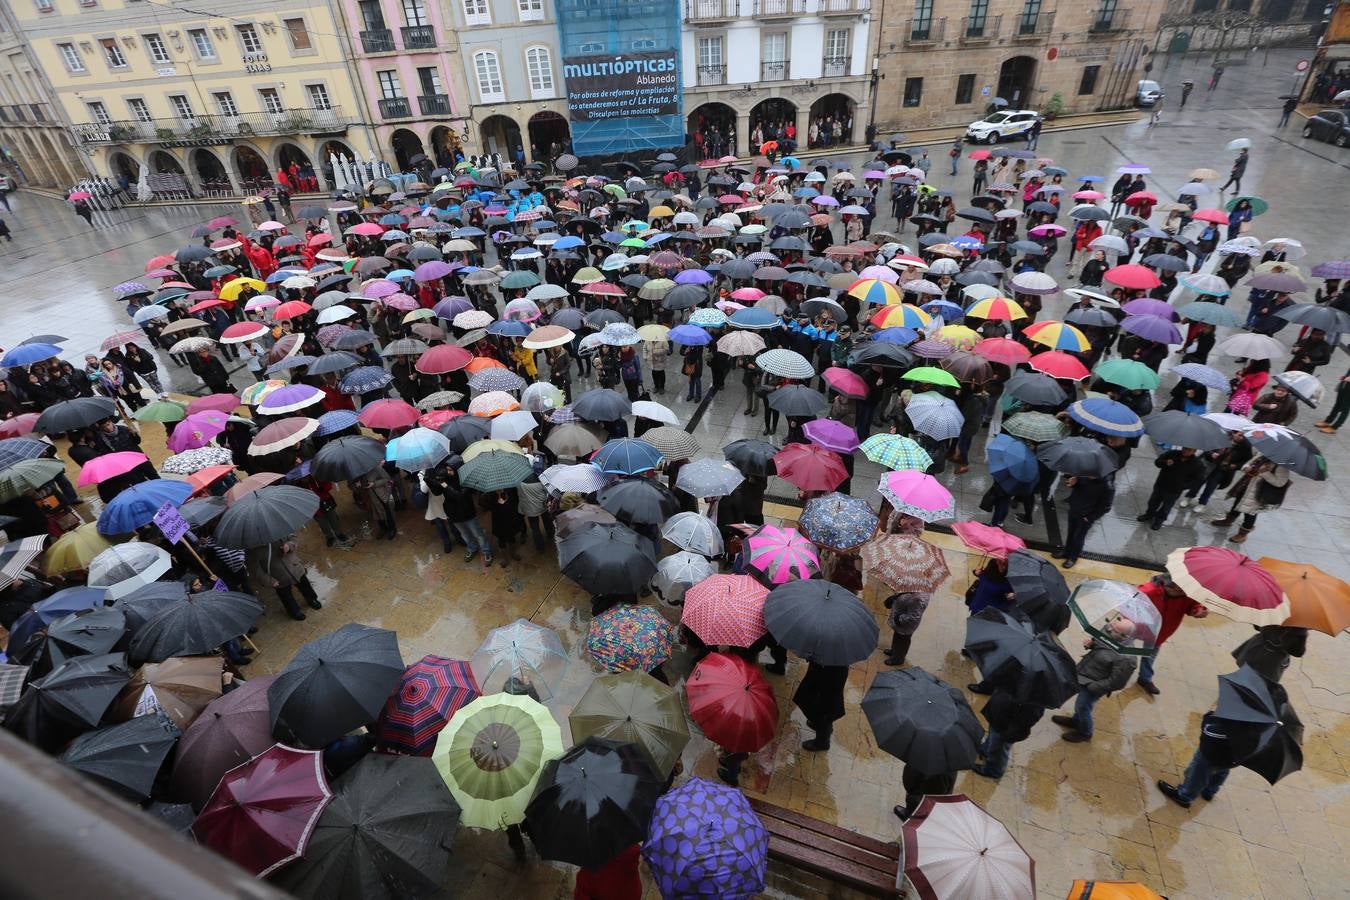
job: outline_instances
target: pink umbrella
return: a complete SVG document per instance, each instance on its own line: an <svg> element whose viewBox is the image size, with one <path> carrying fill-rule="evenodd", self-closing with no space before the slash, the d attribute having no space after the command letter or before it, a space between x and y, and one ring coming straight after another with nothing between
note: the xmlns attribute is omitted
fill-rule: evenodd
<svg viewBox="0 0 1350 900"><path fill-rule="evenodd" d="M89 200L92 196L89 192L83 191L75 191L68 196L68 200L74 202L74 201Z"/></svg>
<svg viewBox="0 0 1350 900"><path fill-rule="evenodd" d="M1006 559L1011 551L1025 548L1025 543L1021 538L1007 533L1003 529L973 521L956 522L953 526L953 530L966 546L997 559Z"/></svg>
<svg viewBox="0 0 1350 900"><path fill-rule="evenodd" d="M417 409L403 400L392 398L384 398L367 405L361 411L358 417L360 423L372 429L392 430L414 426L421 414Z"/></svg>
<svg viewBox="0 0 1350 900"><path fill-rule="evenodd" d="M347 229L347 233L365 236L378 236L384 233L385 228L375 223L369 222L362 222Z"/></svg>
<svg viewBox="0 0 1350 900"><path fill-rule="evenodd" d="M227 418L226 414L213 410L207 410L190 414L176 425L167 442L167 447L175 453L205 447L216 436L224 431Z"/></svg>
<svg viewBox="0 0 1350 900"><path fill-rule="evenodd" d="M416 269L414 275L415 280L421 283L439 280L452 273L454 269L448 264L441 260L432 260L419 265Z"/></svg>
<svg viewBox="0 0 1350 900"><path fill-rule="evenodd" d="M400 292L389 295L383 298L380 302L386 307L403 312L410 312L420 307L418 301L409 296Z"/></svg>
<svg viewBox="0 0 1350 900"><path fill-rule="evenodd" d="M140 340L144 340L147 336L142 332L138 330L130 330L116 333L103 340L101 347L102 351L107 351L122 345Z"/></svg>
<svg viewBox="0 0 1350 900"><path fill-rule="evenodd" d="M96 485L111 478L126 474L142 464L148 462L146 455L139 452L115 452L90 459L81 469L77 481L78 486Z"/></svg>
<svg viewBox="0 0 1350 900"><path fill-rule="evenodd" d="M751 287L742 287L737 289L730 294L730 298L736 300L750 302L754 302L766 296L765 292L757 288Z"/></svg>
<svg viewBox="0 0 1350 900"><path fill-rule="evenodd" d="M803 433L812 443L836 453L851 454L859 448L859 441L855 429L834 419L814 419L804 424Z"/></svg>
<svg viewBox="0 0 1350 900"><path fill-rule="evenodd" d="M368 283L362 287L361 292L363 296L376 299L393 295L400 292L399 287L395 282L384 279L377 279Z"/></svg>
<svg viewBox="0 0 1350 900"><path fill-rule="evenodd" d="M865 268L858 275L858 280L869 279L878 279L893 284L899 283L899 275L896 270L887 266L879 266L873 265Z"/></svg>
<svg viewBox="0 0 1350 900"><path fill-rule="evenodd" d="M860 376L848 369L839 367L829 367L822 372L822 377L831 388L844 396L857 399L865 398L867 394L867 385Z"/></svg>
<svg viewBox="0 0 1350 900"><path fill-rule="evenodd" d="M953 518L955 513L953 496L943 485L930 475L914 470L904 470L890 473L883 477L878 487L879 493L899 512L931 523L942 519Z"/></svg>
<svg viewBox="0 0 1350 900"><path fill-rule="evenodd" d="M1067 231L1061 226L1051 223L1046 223L1030 229L1029 234L1037 236L1044 236L1048 235L1056 237L1063 236Z"/></svg>
<svg viewBox="0 0 1350 900"><path fill-rule="evenodd" d="M170 269L162 268L156 268L146 272L146 277L159 278L163 279L168 278L175 278L178 273Z"/></svg>
<svg viewBox="0 0 1350 900"><path fill-rule="evenodd" d="M694 632L705 644L750 647L767 631L762 610L769 590L748 575L714 574L687 589L680 622Z"/></svg>
<svg viewBox="0 0 1350 900"><path fill-rule="evenodd" d="M759 528L746 539L748 566L762 573L774 584L782 584L795 578L808 579L820 572L819 556L813 543L794 528L766 525Z"/></svg>
<svg viewBox="0 0 1350 900"><path fill-rule="evenodd" d="M269 329L261 322L246 321L232 324L221 333L221 343L231 344L244 342L258 338L268 333Z"/></svg>
<svg viewBox="0 0 1350 900"><path fill-rule="evenodd" d="M194 399L188 404L186 412L188 416L207 411L213 411L226 414L231 413L242 404L238 395L217 393Z"/></svg>

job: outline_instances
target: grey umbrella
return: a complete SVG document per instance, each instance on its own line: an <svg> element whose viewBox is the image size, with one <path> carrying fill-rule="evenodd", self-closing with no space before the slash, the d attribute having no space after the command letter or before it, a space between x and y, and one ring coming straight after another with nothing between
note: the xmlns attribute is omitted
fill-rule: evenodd
<svg viewBox="0 0 1350 900"><path fill-rule="evenodd" d="M163 609L186 598L187 590L181 581L156 581L139 588L116 600L113 606L125 613L127 632L133 634L147 621Z"/></svg>
<svg viewBox="0 0 1350 900"><path fill-rule="evenodd" d="M227 641L245 634L263 614L263 607L255 597L245 593L210 590L192 594L159 610L134 632L128 652L134 662L160 662L172 656L187 656L208 653Z"/></svg>
<svg viewBox="0 0 1350 900"><path fill-rule="evenodd" d="M745 475L770 476L776 474L776 466L772 458L781 449L763 440L748 438L734 441L723 448L723 456Z"/></svg>
<svg viewBox="0 0 1350 900"><path fill-rule="evenodd" d="M340 335L332 342L331 347L336 350L355 350L364 346L378 344L378 339L375 334L367 330L355 330Z"/></svg>
<svg viewBox="0 0 1350 900"><path fill-rule="evenodd" d="M180 736L180 731L165 715L158 713L134 717L126 722L83 735L75 739L60 757L62 763L89 776L114 791L140 801L149 797L160 768Z"/></svg>
<svg viewBox="0 0 1350 900"><path fill-rule="evenodd" d="M432 894L441 889L450 855L451 842L461 810L430 758L376 754L368 755L333 783L334 798L321 814L301 860L287 867L277 881L285 890L304 900L400 900Z"/></svg>
<svg viewBox="0 0 1350 900"><path fill-rule="evenodd" d="M1311 304L1296 304L1281 308L1275 312L1276 316L1291 322L1300 324L1334 334L1344 333L1350 331L1350 315L1336 308Z"/></svg>
<svg viewBox="0 0 1350 900"><path fill-rule="evenodd" d="M815 417L824 415L829 407L828 401L819 391L800 385L788 385L777 389L768 395L767 402L772 409L790 417Z"/></svg>
<svg viewBox="0 0 1350 900"><path fill-rule="evenodd" d="M442 425L438 430L449 440L450 448L456 452L462 452L471 444L479 440L489 438L491 431L491 420L485 417L473 416L459 416Z"/></svg>
<svg viewBox="0 0 1350 900"><path fill-rule="evenodd" d="M1075 307L1068 312L1063 320L1069 323L1082 326L1105 328L1115 328L1118 324L1116 318L1107 311L1096 307Z"/></svg>
<svg viewBox="0 0 1350 900"><path fill-rule="evenodd" d="M876 649L879 631L875 618L859 598L839 585L824 580L800 580L789 582L773 589L765 600L764 619L769 631L778 642L807 660L829 666L847 666L867 658Z"/></svg>
<svg viewBox="0 0 1350 900"><path fill-rule="evenodd" d="M668 292L662 300L662 307L667 310L678 310L692 308L707 302L709 298L709 292L705 286L693 284L679 284Z"/></svg>
<svg viewBox="0 0 1350 900"><path fill-rule="evenodd" d="M41 679L32 682L5 719L5 727L31 743L49 752L58 750L81 732L96 727L106 710L130 679L125 653L74 657Z"/></svg>
<svg viewBox="0 0 1350 900"><path fill-rule="evenodd" d="M752 278L757 265L747 259L739 258L729 260L722 266L721 274L728 278L746 280Z"/></svg>
<svg viewBox="0 0 1350 900"><path fill-rule="evenodd" d="M1011 377L1005 384L1004 393L1031 406L1057 406L1067 399L1066 393L1051 376L1037 372L1019 372Z"/></svg>
<svg viewBox="0 0 1350 900"><path fill-rule="evenodd" d="M680 502L668 488L652 479L641 477L621 478L601 489L597 495L597 501L602 508L614 515L619 521L631 526L660 525L680 510Z"/></svg>
<svg viewBox="0 0 1350 900"><path fill-rule="evenodd" d="M880 672L863 698L862 707L879 747L925 775L934 775L971 768L975 761L977 748L983 736L983 730L961 691L918 667Z"/></svg>
<svg viewBox="0 0 1350 900"><path fill-rule="evenodd" d="M573 413L579 418L594 422L608 422L620 419L632 413L632 404L624 396L609 388L594 388L576 397L571 405Z"/></svg>
<svg viewBox="0 0 1350 900"><path fill-rule="evenodd" d="M126 632L127 618L120 609L105 608L77 612L54 621L43 630L33 635L24 646L13 651L10 656L16 661L30 666L34 676L42 675L61 665L69 659L77 656L102 654L111 652Z"/></svg>
<svg viewBox="0 0 1350 900"><path fill-rule="evenodd" d="M389 696L398 686L406 668L400 655L396 632L350 622L336 631L304 644L267 691L273 733L280 735L288 732L307 747L321 748L354 729L375 721Z"/></svg>
<svg viewBox="0 0 1350 900"><path fill-rule="evenodd" d="M678 472L676 485L678 489L696 498L709 498L729 496L746 478L739 469L730 462L708 458L704 458L686 464Z"/></svg>
<svg viewBox="0 0 1350 900"><path fill-rule="evenodd" d="M1072 476L1103 477L1117 470L1120 465L1119 459L1111 449L1092 438L1084 437L1066 437L1040 446L1037 450L1037 460L1059 474Z"/></svg>
<svg viewBox="0 0 1350 900"><path fill-rule="evenodd" d="M1232 445L1229 435L1220 425L1202 416L1179 410L1167 410L1147 417L1144 421L1145 430L1155 442L1176 447L1191 448L1201 452L1224 449Z"/></svg>
<svg viewBox="0 0 1350 900"><path fill-rule="evenodd" d="M1069 624L1071 613L1068 605L1069 589L1060 571L1052 562L1025 549L1009 552L1007 578L1014 594L1013 606L1027 615L1038 627L1058 634Z"/></svg>
<svg viewBox="0 0 1350 900"><path fill-rule="evenodd" d="M968 618L964 648L975 661L986 684L1009 691L1018 701L1048 708L1056 708L1078 693L1077 673L1074 660L1052 634L1037 630L1033 622L1019 613L1007 612L990 607Z"/></svg>
<svg viewBox="0 0 1350 900"><path fill-rule="evenodd" d="M189 524L193 528L198 528L213 521L223 513L227 506L225 498L221 497L204 497L188 501L179 508L179 513Z"/></svg>
<svg viewBox="0 0 1350 900"><path fill-rule="evenodd" d="M293 533L311 520L319 505L319 497L307 489L286 485L270 485L248 494L230 506L218 521L214 533L214 539L226 547L247 549L262 546L280 540Z"/></svg>
<svg viewBox="0 0 1350 900"><path fill-rule="evenodd" d="M309 375L319 375L335 373L360 365L362 361L353 354L343 351L335 351L321 356L308 366Z"/></svg>
<svg viewBox="0 0 1350 900"><path fill-rule="evenodd" d="M548 323L576 331L582 329L584 322L584 315L581 310L571 307L566 307L554 313Z"/></svg>
<svg viewBox="0 0 1350 900"><path fill-rule="evenodd" d="M362 477L383 463L386 457L386 446L373 438L358 435L341 437L331 441L319 449L311 464L311 473L317 478L327 481L345 481Z"/></svg>
<svg viewBox="0 0 1350 900"><path fill-rule="evenodd" d="M893 368L911 368L915 361L915 357L911 352L896 344L882 341L867 341L855 347L848 358L849 366L866 365Z"/></svg>
<svg viewBox="0 0 1350 900"><path fill-rule="evenodd" d="M636 594L656 572L655 552L652 543L624 525L606 525L600 524L575 534L563 541L558 547L560 568L564 574L593 594Z"/></svg>
<svg viewBox="0 0 1350 900"><path fill-rule="evenodd" d="M117 407L113 400L103 397L87 397L54 403L43 411L34 425L34 431L43 434L59 434L90 426L103 419L118 416Z"/></svg>

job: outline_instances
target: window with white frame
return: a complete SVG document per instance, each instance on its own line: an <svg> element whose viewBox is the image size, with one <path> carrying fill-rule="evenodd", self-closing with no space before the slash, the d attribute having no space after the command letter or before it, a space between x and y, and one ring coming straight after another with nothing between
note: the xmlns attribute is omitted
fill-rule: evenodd
<svg viewBox="0 0 1350 900"><path fill-rule="evenodd" d="M284 105L276 88L260 88L258 92L265 111L272 114L278 114L284 112Z"/></svg>
<svg viewBox="0 0 1350 900"><path fill-rule="evenodd" d="M331 99L325 84L309 84L306 87L310 108L317 110L328 110L332 109Z"/></svg>
<svg viewBox="0 0 1350 900"><path fill-rule="evenodd" d="M35 0L38 11L43 12L47 12L52 11L54 7L52 1L53 0Z"/></svg>
<svg viewBox="0 0 1350 900"><path fill-rule="evenodd" d="M826 32L825 49L824 57L828 60L842 60L849 57L849 39L850 33L849 29L833 29Z"/></svg>
<svg viewBox="0 0 1350 900"><path fill-rule="evenodd" d="M304 19L300 18L288 18L283 20L290 42L292 50L299 51L307 51L314 48Z"/></svg>
<svg viewBox="0 0 1350 900"><path fill-rule="evenodd" d="M72 72L84 72L86 68L75 46L71 43L58 43L58 49L62 59L68 70Z"/></svg>
<svg viewBox="0 0 1350 900"><path fill-rule="evenodd" d="M111 123L112 119L108 112L104 103L99 101L88 101L87 106L94 121L100 124L107 125Z"/></svg>
<svg viewBox="0 0 1350 900"><path fill-rule="evenodd" d="M106 38L98 40L102 49L109 68L124 68L127 64L125 57L115 38Z"/></svg>
<svg viewBox="0 0 1350 900"><path fill-rule="evenodd" d="M761 78L766 81L775 80L781 80L787 78L787 63L786 58L787 34L782 32L764 34L762 38L761 61Z"/></svg>
<svg viewBox="0 0 1350 900"><path fill-rule="evenodd" d="M171 57L160 33L148 33L141 37L153 63L164 64L171 62Z"/></svg>
<svg viewBox="0 0 1350 900"><path fill-rule="evenodd" d="M504 102L505 96L498 54L493 51L480 51L474 54L474 69L480 96L480 102L486 103L495 102Z"/></svg>
<svg viewBox="0 0 1350 900"><path fill-rule="evenodd" d="M396 70L379 70L377 76L382 98L387 100L400 98L404 96L402 87Z"/></svg>
<svg viewBox="0 0 1350 900"><path fill-rule="evenodd" d="M488 0L462 0L466 22L470 25L482 25L491 24L491 19Z"/></svg>
<svg viewBox="0 0 1350 900"><path fill-rule="evenodd" d="M216 52L212 41L206 29L189 29L188 34L196 54L200 59L207 60L216 58Z"/></svg>
<svg viewBox="0 0 1350 900"><path fill-rule="evenodd" d="M544 19L544 0L517 0L518 16L521 21L535 21Z"/></svg>
<svg viewBox="0 0 1350 900"><path fill-rule="evenodd" d="M230 91L218 91L212 93L212 97L219 113L220 114L227 117L236 117L240 114Z"/></svg>
<svg viewBox="0 0 1350 900"><path fill-rule="evenodd" d="M264 46L253 24L242 24L235 27L245 54L260 54L264 52Z"/></svg>
<svg viewBox="0 0 1350 900"><path fill-rule="evenodd" d="M527 48L525 56L532 99L547 99L555 96L554 79L550 50L544 46Z"/></svg>
<svg viewBox="0 0 1350 900"><path fill-rule="evenodd" d="M145 123L152 121L152 116L149 107L143 99L139 98L128 98L126 102L133 119Z"/></svg>
<svg viewBox="0 0 1350 900"><path fill-rule="evenodd" d="M427 26L429 22L426 12L425 4L420 0L402 0L402 8L406 26L412 27Z"/></svg>
<svg viewBox="0 0 1350 900"><path fill-rule="evenodd" d="M174 94L169 96L170 103L174 110L176 116L181 119L192 119L195 115L190 103L189 99L186 95L178 94Z"/></svg>
<svg viewBox="0 0 1350 900"><path fill-rule="evenodd" d="M434 97L444 94L438 68L434 66L417 68L416 72L420 89L420 97Z"/></svg>

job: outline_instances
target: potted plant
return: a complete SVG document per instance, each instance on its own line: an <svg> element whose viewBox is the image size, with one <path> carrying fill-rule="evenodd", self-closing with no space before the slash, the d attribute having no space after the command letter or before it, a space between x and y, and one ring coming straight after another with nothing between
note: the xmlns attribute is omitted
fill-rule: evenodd
<svg viewBox="0 0 1350 900"><path fill-rule="evenodd" d="M134 132L132 128L126 125L111 125L108 130L109 141L116 142L130 141L134 136Z"/></svg>
<svg viewBox="0 0 1350 900"><path fill-rule="evenodd" d="M157 127L155 133L158 140L165 141L171 140L175 137L175 133L172 128L164 127Z"/></svg>
<svg viewBox="0 0 1350 900"><path fill-rule="evenodd" d="M1054 120L1064 109L1064 101L1061 92L1055 92L1045 106L1043 114L1046 120Z"/></svg>

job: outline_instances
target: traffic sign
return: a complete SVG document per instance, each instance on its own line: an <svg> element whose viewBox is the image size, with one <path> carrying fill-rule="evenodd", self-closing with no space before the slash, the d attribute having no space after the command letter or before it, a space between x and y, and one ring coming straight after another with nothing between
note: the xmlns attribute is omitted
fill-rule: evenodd
<svg viewBox="0 0 1350 900"><path fill-rule="evenodd" d="M1307 59L1301 59L1296 63L1295 70L1300 73L1307 71L1310 65L1310 61Z"/></svg>

